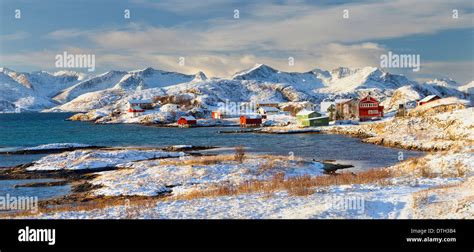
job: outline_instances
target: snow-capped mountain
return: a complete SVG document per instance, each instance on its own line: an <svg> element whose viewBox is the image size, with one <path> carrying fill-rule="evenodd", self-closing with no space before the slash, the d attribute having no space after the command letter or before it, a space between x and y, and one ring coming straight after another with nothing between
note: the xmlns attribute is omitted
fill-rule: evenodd
<svg viewBox="0 0 474 252"><path fill-rule="evenodd" d="M113 87L118 81L122 79L127 72L121 71L111 71L104 73L97 76L80 82L70 87L63 90L52 98L57 102L62 103L69 101L77 97L82 94L101 90Z"/></svg>
<svg viewBox="0 0 474 252"><path fill-rule="evenodd" d="M309 90L317 88L320 88L325 86L322 80L314 73L310 71L305 73L289 72L282 72L272 68L266 65L260 64L256 64L253 68L243 71L237 73L233 75L232 80L249 80L265 82L274 83L280 83L290 85L298 89L305 90Z"/></svg>
<svg viewBox="0 0 474 252"><path fill-rule="evenodd" d="M382 103L385 107L386 110L394 110L398 108L398 104L404 103L410 106L414 106L415 101L419 100L429 95L437 95L441 97L450 97L452 96L460 98L467 98L466 94L454 88L437 85L433 85L421 84L416 83L411 85L403 86L393 91L393 94L385 99Z"/></svg>
<svg viewBox="0 0 474 252"><path fill-rule="evenodd" d="M440 79L421 84L408 79L404 76L389 73L375 67L353 68L340 67L329 71L318 69L302 73L296 72L283 72L266 65L258 64L251 68L237 73L228 79L209 78L202 72L191 75L148 68L130 71L111 71L91 77L72 72L59 72L51 74L46 72L18 73L4 68L0 73L0 86L4 91L0 97L0 111L13 111L18 108L38 111L50 107L54 111L88 111L94 109L103 109L110 111L124 107L128 99L151 99L158 96L185 97L198 108L206 109L226 100L237 102L268 102L311 101L316 103L328 99L358 97L370 93L385 103L394 105L400 97L405 97L401 100L415 100L430 94L466 98L467 94L463 93L452 87L455 81L447 79ZM449 83L443 86L434 83ZM393 95L397 99L390 99Z"/></svg>
<svg viewBox="0 0 474 252"><path fill-rule="evenodd" d="M7 68L0 68L0 112L17 111L35 111L51 107L57 105L51 98L62 90L71 86L78 82L87 78L87 75L80 73L69 71L63 71L52 73L40 71L29 73L16 72Z"/></svg>
<svg viewBox="0 0 474 252"><path fill-rule="evenodd" d="M464 85L458 87L459 90L466 93L470 93L471 95L474 94L474 81L470 81L472 82L467 83Z"/></svg>
<svg viewBox="0 0 474 252"><path fill-rule="evenodd" d="M141 70L136 70L127 72L125 71L110 71L79 83L69 88L62 91L61 93L54 97L54 100L62 103L67 102L83 94L112 88L126 90L145 89L157 87L163 87L191 81L197 78L198 80L206 79L206 76L201 72L196 75L187 75L179 73L156 70L152 68L148 68Z"/></svg>
<svg viewBox="0 0 474 252"><path fill-rule="evenodd" d="M424 84L440 86L453 88L457 88L462 85L458 83L450 78L438 78L424 82Z"/></svg>
<svg viewBox="0 0 474 252"><path fill-rule="evenodd" d="M251 80L264 82L285 84L299 91L306 92L313 92L324 94L337 94L352 93L358 90L365 89L378 89L382 90L398 88L402 86L417 83L407 79L406 77L399 75L393 75L374 67L354 68L349 68L343 67L337 68L331 71L326 71L318 69L308 72L303 73L287 72L282 72L265 65L259 64L248 70L237 73L231 78L235 80Z"/></svg>

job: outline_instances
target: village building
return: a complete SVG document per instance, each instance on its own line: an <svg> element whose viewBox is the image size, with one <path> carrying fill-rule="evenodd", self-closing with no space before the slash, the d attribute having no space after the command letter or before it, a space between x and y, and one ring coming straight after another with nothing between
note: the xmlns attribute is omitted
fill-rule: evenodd
<svg viewBox="0 0 474 252"><path fill-rule="evenodd" d="M144 110L154 109L153 108L153 104L151 100L129 100L128 103L129 103L129 107L138 107Z"/></svg>
<svg viewBox="0 0 474 252"><path fill-rule="evenodd" d="M191 116L183 116L178 119L178 126L183 128L186 127L191 127L196 125L197 123L197 121L195 117Z"/></svg>
<svg viewBox="0 0 474 252"><path fill-rule="evenodd" d="M274 107L266 106L262 106L257 109L257 113L261 115L272 115L279 114L280 110L278 108Z"/></svg>
<svg viewBox="0 0 474 252"><path fill-rule="evenodd" d="M298 125L301 126L305 127L314 126L328 126L329 124L329 117L327 116L323 116L322 114L315 111L307 110L303 110L299 112L296 115L298 121Z"/></svg>
<svg viewBox="0 0 474 252"><path fill-rule="evenodd" d="M336 109L335 119L338 120L354 120L358 118L359 116L359 103L357 99L338 99L335 101Z"/></svg>
<svg viewBox="0 0 474 252"><path fill-rule="evenodd" d="M150 100L129 100L128 103L128 111L129 113L133 113L135 115L142 113L147 109L153 108L152 103Z"/></svg>
<svg viewBox="0 0 474 252"><path fill-rule="evenodd" d="M129 104L129 107L128 112L131 113L135 114L140 113L144 113L142 112L146 111L139 106Z"/></svg>
<svg viewBox="0 0 474 252"><path fill-rule="evenodd" d="M378 100L369 95L359 101L359 121L365 121L381 119L384 115L384 107L380 105Z"/></svg>
<svg viewBox="0 0 474 252"><path fill-rule="evenodd" d="M273 102L269 102L265 103L257 103L256 106L259 107L270 107L279 108L279 103Z"/></svg>
<svg viewBox="0 0 474 252"><path fill-rule="evenodd" d="M417 106L421 106L421 105L437 100L442 98L436 95L430 95L425 97L421 100L417 101Z"/></svg>
<svg viewBox="0 0 474 252"><path fill-rule="evenodd" d="M211 114L212 119L221 119L223 118L223 114L222 111L212 111Z"/></svg>
<svg viewBox="0 0 474 252"><path fill-rule="evenodd" d="M262 118L261 115L255 114L257 115L241 115L240 118L240 126L243 127L257 127L261 126L262 122Z"/></svg>
<svg viewBox="0 0 474 252"><path fill-rule="evenodd" d="M397 111L395 115L397 117L403 117L407 115L407 110L405 104L401 103L402 104L399 104Z"/></svg>

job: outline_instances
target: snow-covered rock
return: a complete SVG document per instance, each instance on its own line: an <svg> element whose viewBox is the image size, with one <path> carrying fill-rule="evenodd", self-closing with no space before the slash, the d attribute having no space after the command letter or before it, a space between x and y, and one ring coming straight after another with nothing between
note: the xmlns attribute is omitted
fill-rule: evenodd
<svg viewBox="0 0 474 252"><path fill-rule="evenodd" d="M117 167L135 161L160 158L185 156L185 154L181 152L170 152L154 150L89 150L79 150L57 154L48 155L33 163L34 164L26 169L30 171L41 170L73 170L88 169L111 168Z"/></svg>

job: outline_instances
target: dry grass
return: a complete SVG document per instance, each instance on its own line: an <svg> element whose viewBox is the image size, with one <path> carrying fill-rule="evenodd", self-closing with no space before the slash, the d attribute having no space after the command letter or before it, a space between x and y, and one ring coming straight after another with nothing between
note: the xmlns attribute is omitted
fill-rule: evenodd
<svg viewBox="0 0 474 252"><path fill-rule="evenodd" d="M235 149L234 160L238 162L239 163L243 163L243 162L245 159L245 150L243 146L239 146L235 147Z"/></svg>
<svg viewBox="0 0 474 252"><path fill-rule="evenodd" d="M170 159L162 160L159 165L173 165L178 166L199 165L212 165L224 162L233 161L235 160L235 157L231 155L220 155L216 156L203 156L195 158L183 160L177 159Z"/></svg>
<svg viewBox="0 0 474 252"><path fill-rule="evenodd" d="M462 162L458 160L455 164L454 167L455 170L457 174L455 175L458 177L463 177L465 176L468 169L467 168Z"/></svg>
<svg viewBox="0 0 474 252"><path fill-rule="evenodd" d="M84 198L84 199L57 205L51 205L47 206L43 204L40 205L37 212L24 211L12 213L8 213L0 214L0 218L18 218L32 216L39 214L51 214L57 212L89 211L116 206L127 206L126 211L126 215L131 217L136 214L138 208L143 208L143 206L150 206L158 201L163 199L163 197L137 196L114 196L112 197L106 197Z"/></svg>
<svg viewBox="0 0 474 252"><path fill-rule="evenodd" d="M392 172L398 176L404 176L404 175L421 177L428 178L442 177L447 178L454 178L465 177L469 169L463 161L461 154L457 157L453 157L453 155L457 155L464 150L463 148L458 146L453 150L446 151L439 153L430 152L427 156L415 158L409 158L405 161L391 168ZM452 161L443 158L445 156L456 161Z"/></svg>
<svg viewBox="0 0 474 252"><path fill-rule="evenodd" d="M463 183L460 182L456 183L440 185L427 189L426 189L413 193L412 198L413 196L413 208L419 208L429 203L429 199L430 195L434 195L442 191L447 191L447 190L461 186L462 184Z"/></svg>
<svg viewBox="0 0 474 252"><path fill-rule="evenodd" d="M258 173L261 174L265 173L266 171L273 170L275 168L276 164L276 160L274 159L268 159L268 160L260 165L259 170L258 168Z"/></svg>
<svg viewBox="0 0 474 252"><path fill-rule="evenodd" d="M465 109L463 108L467 107L463 104L458 103L454 99L450 98L446 98L440 100L431 102L431 104L427 106L421 105L423 106L418 106L414 109L408 112L408 115L412 117L419 116L427 116L434 115L447 112L451 112L455 110ZM449 104L441 104L441 100L448 100L448 99L452 100L453 103Z"/></svg>
<svg viewBox="0 0 474 252"><path fill-rule="evenodd" d="M413 194L413 208L415 209L427 204L429 201L429 192L425 190L421 191L420 191Z"/></svg>
<svg viewBox="0 0 474 252"><path fill-rule="evenodd" d="M355 174L353 173L344 173L336 175L329 175L313 177L307 176L302 176L285 179L283 173L277 173L271 180L267 181L255 180L247 181L237 185L223 184L214 185L214 188L207 190L196 190L186 194L175 197L175 199L182 200L190 200L198 198L225 196L233 196L243 194L258 193L271 194L277 191L286 190L290 195L301 196L315 193L313 187L320 187L336 185L357 184L375 183L386 184L386 179L393 176L390 171L383 169L375 169Z"/></svg>

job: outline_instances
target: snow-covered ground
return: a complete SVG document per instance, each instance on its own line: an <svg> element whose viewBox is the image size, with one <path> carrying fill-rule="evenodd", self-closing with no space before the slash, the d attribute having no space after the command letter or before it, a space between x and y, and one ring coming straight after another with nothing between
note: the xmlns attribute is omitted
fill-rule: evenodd
<svg viewBox="0 0 474 252"><path fill-rule="evenodd" d="M195 190L205 190L210 188L217 183L228 183L234 185L251 180L264 180L269 179L279 172L283 172L287 178L296 176L307 175L313 176L322 174L322 163L312 162L301 164L295 161L285 159L267 159L259 157L249 158L242 164L232 160L222 162L215 164L207 164L187 165L179 164L184 162L188 159L197 159L193 157L186 158L180 158L178 164L167 165L165 161L157 160L129 163L120 167L129 169L118 170L100 173L100 176L90 182L92 183L105 186L94 191L95 195L113 196L124 195L138 195L155 196L166 190L166 188L172 187L172 194L176 196ZM260 167L264 164L269 162L275 162L275 167L261 171Z"/></svg>
<svg viewBox="0 0 474 252"><path fill-rule="evenodd" d="M121 204L103 208L83 211L48 212L26 217L31 218L182 218L190 219L255 218L312 218L323 219L327 218L374 219L401 218L474 218L474 193L473 186L474 164L474 147L468 146L443 152L436 152L417 159L411 159L387 168L391 175L380 182L319 186L311 187L313 191L303 196L295 196L284 190L277 190L271 193L257 192L237 194L195 197L187 199L180 198L196 191L212 190L217 185L238 185L252 180L270 181L275 174L283 172L286 179L297 178L305 175L310 177L329 176L322 174L322 164L315 162L304 162L300 160L289 160L285 157L261 156L248 156L243 163L236 162L232 156L218 156L218 162L200 162L209 157L182 156L178 159L145 160L151 156L141 153L142 160L118 164L122 169L96 173L100 175L89 182L103 186L92 191L91 195L102 196L136 195L153 196L166 192L169 196L164 199L135 205L126 200ZM70 160L72 153L65 156L53 155L55 159ZM127 157L125 153L112 151L112 157L122 156ZM81 156L77 159L87 162L95 157ZM55 166L57 160L50 163ZM135 153L131 149L127 153ZM162 157L163 153L157 155Z"/></svg>
<svg viewBox="0 0 474 252"><path fill-rule="evenodd" d="M77 151L66 152L58 154L54 154L46 156L32 163L34 164L26 169L30 171L41 170L61 170L63 169L68 170L91 169L114 167L125 165L130 162L150 159L170 157L178 157L186 155L181 152L171 152L151 150L75 150Z"/></svg>
<svg viewBox="0 0 474 252"><path fill-rule="evenodd" d="M22 149L25 150L56 150L60 149L79 148L83 148L90 147L90 145L83 144L77 143L55 143L51 144L46 144L33 147L29 147Z"/></svg>
<svg viewBox="0 0 474 252"><path fill-rule="evenodd" d="M355 185L325 188L311 195L302 197L290 196L285 192L278 192L270 196L259 194L242 195L195 199L191 200L161 201L149 207L137 207L125 205L89 211L65 212L43 214L34 217L49 219L78 218L103 218L108 219L123 218L182 219L333 219L337 218L356 219L372 219L409 218L410 214L407 210L411 202L410 193L421 189L409 186L381 187L374 185ZM128 212L134 212L133 216L129 216Z"/></svg>

